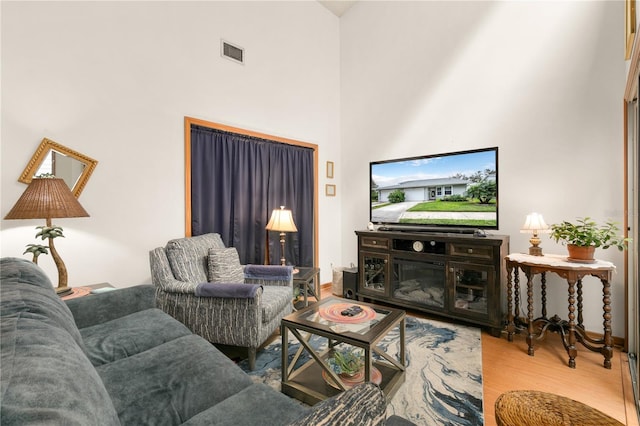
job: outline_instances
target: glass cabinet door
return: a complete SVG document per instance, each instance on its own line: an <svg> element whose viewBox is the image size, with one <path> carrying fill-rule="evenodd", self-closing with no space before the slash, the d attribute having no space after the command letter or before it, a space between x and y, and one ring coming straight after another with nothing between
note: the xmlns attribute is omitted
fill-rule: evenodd
<svg viewBox="0 0 640 426"><path fill-rule="evenodd" d="M399 299L427 307L431 309L442 310L446 309L446 274L445 263L441 261L419 261L394 257L392 261L392 278L391 283L393 299Z"/></svg>
<svg viewBox="0 0 640 426"><path fill-rule="evenodd" d="M360 291L364 293L387 294L388 280L388 262L389 256L385 254L369 252L365 252L361 252L360 265L362 265L362 276L360 282Z"/></svg>
<svg viewBox="0 0 640 426"><path fill-rule="evenodd" d="M472 315L488 316L489 312L488 302L491 296L490 292L494 285L495 277L495 273L493 268L489 266L477 265L466 263L449 262L449 267L450 277L452 280L452 309L457 312Z"/></svg>

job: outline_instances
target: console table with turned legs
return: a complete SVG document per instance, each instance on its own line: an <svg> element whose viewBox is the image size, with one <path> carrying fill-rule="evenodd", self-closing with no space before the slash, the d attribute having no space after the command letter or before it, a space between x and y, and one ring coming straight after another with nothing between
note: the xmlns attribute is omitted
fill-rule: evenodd
<svg viewBox="0 0 640 426"><path fill-rule="evenodd" d="M535 256L524 254L509 254L505 259L507 268L508 340L512 341L518 323L526 326L528 350L530 356L534 355L533 339L541 339L547 331L559 332L569 357L568 366L575 369L575 359L577 355L576 340L590 350L601 353L604 357L604 367L610 369L612 356L611 307L611 279L615 266L610 262L597 260L592 263L576 263L567 261L566 256L558 255ZM602 338L594 338L588 335L583 326L583 278L587 276L592 276L599 279L602 284L603 298L603 325L604 333ZM565 279L568 285L568 321L561 319L557 314L548 319L546 307L546 272L552 272ZM519 314L520 286L519 271L523 272L527 279L527 318L523 320ZM535 275L540 275L541 287L541 316L534 319L534 308L533 303L534 287L533 283ZM575 312L577 306L577 323Z"/></svg>

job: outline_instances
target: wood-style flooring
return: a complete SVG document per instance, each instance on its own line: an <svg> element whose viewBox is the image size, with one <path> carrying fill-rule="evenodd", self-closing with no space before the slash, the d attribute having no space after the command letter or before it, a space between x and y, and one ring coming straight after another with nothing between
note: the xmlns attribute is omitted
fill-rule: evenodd
<svg viewBox="0 0 640 426"><path fill-rule="evenodd" d="M603 355L588 350L579 344L575 370L567 366L568 356L558 335L551 333L542 340L535 342L535 356L528 356L526 339L524 335L515 335L512 343L508 342L505 333L500 339L482 331L483 394L485 426L496 426L494 404L499 395L508 390L528 389L553 393L574 399L597 409L629 426L639 426L638 418L635 407L627 357L619 348L615 348L611 369L603 368ZM331 285L323 284L321 298L331 296ZM428 316L409 310L406 314L427 318Z"/></svg>
<svg viewBox="0 0 640 426"><path fill-rule="evenodd" d="M630 426L638 426L638 418L636 413L627 357L619 349L615 349L611 369L603 368L603 355L588 350L579 344L575 370L567 366L568 356L559 336L552 333L535 343L535 356L528 356L526 339L525 335L515 335L513 342L508 342L505 335L498 339L483 331L482 338L483 372L483 393L485 425L496 425L494 404L499 395L508 390L527 389L553 393L574 399L599 410Z"/></svg>

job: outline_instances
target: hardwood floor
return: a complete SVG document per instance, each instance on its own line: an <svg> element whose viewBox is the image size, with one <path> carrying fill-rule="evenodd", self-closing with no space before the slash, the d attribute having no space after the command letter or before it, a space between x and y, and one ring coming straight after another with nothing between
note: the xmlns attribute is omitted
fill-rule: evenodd
<svg viewBox="0 0 640 426"><path fill-rule="evenodd" d="M574 399L597 409L629 426L639 426L638 418L635 407L627 357L619 348L615 348L611 369L603 368L603 355L588 350L579 344L575 370L567 366L568 357L558 335L549 333L543 340L536 342L534 356L528 356L525 335L515 335L513 342L508 342L504 333L500 339L482 331L483 393L485 426L496 426L494 406L495 400L505 391L522 389L535 390L553 393ZM331 285L323 284L322 289L322 298L331 295ZM407 312L411 315L428 318L428 316L413 312Z"/></svg>
<svg viewBox="0 0 640 426"><path fill-rule="evenodd" d="M483 331L482 337L483 371L483 392L485 425L490 426L496 424L494 416L494 404L499 395L508 390L527 389L553 393L574 399L597 409L625 424L637 426L638 420L633 402L633 394L630 384L630 376L627 358L619 349L615 349L611 369L604 369L603 364L603 356L578 345L578 353L575 370L567 366L568 356L557 334L548 334L543 340L536 342L534 357L527 355L527 343L524 335L516 335L513 342L508 342L505 335L498 339Z"/></svg>

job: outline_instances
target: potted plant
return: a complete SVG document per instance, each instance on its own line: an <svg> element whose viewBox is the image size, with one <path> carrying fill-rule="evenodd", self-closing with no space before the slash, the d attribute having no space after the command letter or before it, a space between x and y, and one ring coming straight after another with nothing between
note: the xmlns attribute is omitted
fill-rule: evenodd
<svg viewBox="0 0 640 426"><path fill-rule="evenodd" d="M351 377L357 374L362 368L364 364L361 351L357 351L352 348L341 350L337 350L333 351L333 357L329 359L329 363L332 369L336 374Z"/></svg>
<svg viewBox="0 0 640 426"><path fill-rule="evenodd" d="M619 229L616 223L608 220L604 225L599 225L589 217L576 218L576 223L565 221L550 225L551 233L550 237L556 241L567 245L570 261L585 262L594 261L594 253L596 248L607 249L611 247L616 247L621 251L626 249L630 239L619 235Z"/></svg>

